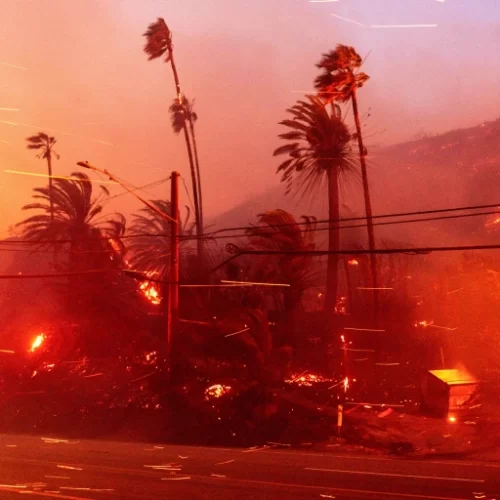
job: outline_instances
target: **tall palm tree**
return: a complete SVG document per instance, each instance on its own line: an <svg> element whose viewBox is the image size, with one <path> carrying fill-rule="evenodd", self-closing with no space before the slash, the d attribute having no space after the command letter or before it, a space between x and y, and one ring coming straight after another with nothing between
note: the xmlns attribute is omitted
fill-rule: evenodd
<svg viewBox="0 0 500 500"><path fill-rule="evenodd" d="M50 209L51 217L52 221L54 217L52 189L52 156L59 160L60 156L54 149L54 147L57 141L54 137L48 136L45 132L40 132L36 135L26 138L27 143L27 149L40 151L36 156L36 157L47 161L49 181Z"/></svg>
<svg viewBox="0 0 500 500"><path fill-rule="evenodd" d="M156 22L150 24L144 35L147 41L144 47L144 52L149 56L148 60L152 60L165 56L165 62L170 63L174 78L176 93L176 98L180 106L183 106L184 98L182 93L177 69L174 58L172 33L165 22L163 18L158 18ZM198 239L198 253L200 258L202 254L202 242L201 238L203 229L201 223L202 219L198 193L198 185L191 141L188 129L188 123L184 119L183 128L190 167L193 193L196 226Z"/></svg>
<svg viewBox="0 0 500 500"><path fill-rule="evenodd" d="M190 101L184 96L179 99L174 99L169 109L171 117L172 128L177 135L184 129L186 119L189 124L193 148L196 172L199 203L200 215L200 223L202 228L204 227L203 222L203 204L202 197L201 178L198 155L196 138L194 125L198 118L197 114L194 110L194 100Z"/></svg>
<svg viewBox="0 0 500 500"><path fill-rule="evenodd" d="M352 153L350 143L352 136L341 118L339 106L332 106L330 111L318 97L307 96L307 101L299 101L291 108L286 111L294 118L285 120L279 123L291 130L278 136L289 143L275 150L274 156L285 154L290 157L279 166L277 172L282 174L281 180L287 184L287 193L297 182L299 190L311 192L319 188L326 180L329 206L329 218L332 222L329 227L329 252L339 251L340 241L339 228L335 221L339 219L340 211L340 196L339 187L342 176L351 175L355 172L355 163ZM329 253L327 264L327 282L324 309L331 316L336 304L338 277L337 278L338 254Z"/></svg>
<svg viewBox="0 0 500 500"><path fill-rule="evenodd" d="M373 227L372 210L366 164L366 149L363 142L357 98L357 90L363 86L370 77L359 70L362 64L362 59L353 47L338 44L336 49L324 54L317 67L324 71L315 79L315 87L318 91L318 95L325 103L336 102L344 103L351 100L356 128L356 137L358 144L363 186L369 246L371 252L370 257L372 280L374 291L374 307L376 320L378 313L378 294L376 290L378 282L376 256L373 252L375 248L375 240Z"/></svg>

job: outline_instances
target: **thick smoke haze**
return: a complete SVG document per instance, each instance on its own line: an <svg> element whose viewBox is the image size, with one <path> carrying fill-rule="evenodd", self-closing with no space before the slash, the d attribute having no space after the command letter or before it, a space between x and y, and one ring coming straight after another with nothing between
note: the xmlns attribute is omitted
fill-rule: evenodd
<svg viewBox="0 0 500 500"><path fill-rule="evenodd" d="M61 160L54 162L54 175L67 175L78 169L74 163L84 159L138 186L167 177L172 170L178 170L190 186L184 141L172 133L167 109L175 93L170 69L159 61L148 62L142 50L146 26L161 15L173 30L176 59L186 96L195 98L205 211L209 219L280 184L275 172L278 161L272 157L286 108L311 88L320 55L338 43L351 44L366 58L364 69L372 78L359 94L368 145L376 148L376 169L384 169L383 146L409 140L421 133L438 133L498 118L500 106L500 69L496 54L500 41L500 3L495 0L438 2L433 0L344 0L328 3L312 3L305 0L213 0L120 0L3 0L0 27L0 107L19 111L0 110L0 188L1 232L21 219L20 207L29 201L32 188L43 184L46 179L10 174L5 169L45 173L46 165L25 149L24 138L42 130L56 136ZM113 208L128 214L139 207L133 198L122 196L113 201ZM169 197L167 183L147 191L151 198ZM375 28L387 24L437 24L426 28ZM377 199L380 190L374 190L374 211L384 209ZM183 204L190 204L184 191Z"/></svg>

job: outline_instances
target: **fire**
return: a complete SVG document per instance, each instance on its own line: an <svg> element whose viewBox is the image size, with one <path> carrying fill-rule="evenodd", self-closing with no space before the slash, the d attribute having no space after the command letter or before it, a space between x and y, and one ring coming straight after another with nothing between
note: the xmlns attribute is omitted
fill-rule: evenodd
<svg viewBox="0 0 500 500"><path fill-rule="evenodd" d="M351 258L353 259L349 259L348 262L349 265L355 266L359 265L359 261L357 259Z"/></svg>
<svg viewBox="0 0 500 500"><path fill-rule="evenodd" d="M139 289L142 294L154 305L159 305L162 299L161 298L158 290L154 283L149 281L145 281L140 284Z"/></svg>
<svg viewBox="0 0 500 500"><path fill-rule="evenodd" d="M33 352L39 348L43 343L46 337L45 336L42 332L41 334L37 335L33 341L31 347L31 352Z"/></svg>
<svg viewBox="0 0 500 500"><path fill-rule="evenodd" d="M224 385L220 384L214 384L206 389L205 392L205 400L207 400L219 398L225 395L231 391L231 386Z"/></svg>
<svg viewBox="0 0 500 500"><path fill-rule="evenodd" d="M345 391L346 393L349 387L349 378L347 377L346 376L343 382L344 393Z"/></svg>
<svg viewBox="0 0 500 500"><path fill-rule="evenodd" d="M309 387L316 383L327 382L331 382L331 379L326 378L321 375L317 375L312 373L302 373L300 374L293 375L289 379L285 380L286 383L291 384L295 384L301 386Z"/></svg>
<svg viewBox="0 0 500 500"><path fill-rule="evenodd" d="M487 228L491 228L494 226L498 226L500 223L500 216L493 216L487 220L485 224L486 229Z"/></svg>
<svg viewBox="0 0 500 500"><path fill-rule="evenodd" d="M425 328L433 325L433 321L427 322L429 321L423 320L421 321L419 321L413 325L416 327L420 327L418 326Z"/></svg>

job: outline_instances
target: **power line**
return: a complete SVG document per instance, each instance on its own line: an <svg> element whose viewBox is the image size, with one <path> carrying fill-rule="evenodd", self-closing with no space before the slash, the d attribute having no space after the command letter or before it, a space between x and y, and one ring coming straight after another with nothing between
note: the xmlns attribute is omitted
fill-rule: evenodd
<svg viewBox="0 0 500 500"><path fill-rule="evenodd" d="M0 279L37 279L52 278L67 277L84 275L95 274L100 274L104 273L122 271L119 269L96 269L94 270L90 270L78 272L49 273L45 274L26 274L28 275L20 274L0 275Z"/></svg>
<svg viewBox="0 0 500 500"><path fill-rule="evenodd" d="M230 228L226 228L210 233L203 234L200 238L207 239L219 239L236 238L246 236L245 234L233 235L215 235L218 233L233 230L251 230L292 226L308 224L307 222L298 222L296 223L277 224L270 226L259 226L255 225ZM423 222L489 215L500 214L500 211L490 211L467 214L463 214L415 219L410 219L395 221L377 222L373 224L379 226L418 222ZM390 214L384 214L373 216L373 219L407 216L412 216L421 214L444 213L456 211L472 210L484 208L498 208L500 204L493 205L483 205L411 212ZM156 234L146 233L117 236L110 236L94 237L86 239L86 241L99 240L117 240L141 237L145 238L164 237L169 237L169 234L158 233ZM59 240L0 240L0 244L61 244L70 243L74 240L66 239ZM356 217L333 219L327 219L319 221L315 221L316 224L324 224L334 222L344 222L360 220L366 220L366 217ZM335 226L335 228L342 229L349 229L366 227L366 224L355 224L357 225ZM313 231L323 231L331 229L331 227L324 227L322 228L306 229L302 232ZM180 240L197 240L198 236L180 236ZM264 231L260 234L266 234Z"/></svg>
<svg viewBox="0 0 500 500"><path fill-rule="evenodd" d="M500 208L500 203L494 204L469 206L448 208L407 212L395 213L389 214L373 215L371 219L389 218L394 217L411 216L460 211L494 208ZM326 219L313 221L317 224L323 224L335 222L350 222L360 220L366 220L367 216L358 216L354 217L351 217L335 219ZM260 226L249 225L245 226L223 228L208 234L216 234L221 232L246 230L249 229L253 229ZM309 224L307 222L297 222L293 223L274 224L272 227L284 227Z"/></svg>
<svg viewBox="0 0 500 500"><path fill-rule="evenodd" d="M481 250L495 250L500 249L500 244L494 244L490 245L469 245L442 247L418 247L408 248L376 249L372 250L366 249L353 249L333 251L325 250L293 251L284 251L248 250L235 247L235 255L233 255L210 270L209 274L214 272L238 257L245 255L282 255L305 256L322 256L331 254L338 255L368 255L372 253L377 254L387 254L425 255L434 252L462 251Z"/></svg>
<svg viewBox="0 0 500 500"><path fill-rule="evenodd" d="M433 221L471 217L498 214L500 214L500 211L490 211L488 212L481 212L469 214L461 214L426 218L412 219L407 219L395 221L377 222L373 223L373 226L380 226ZM203 239L211 240L222 239L228 239L249 236L254 236L256 237L275 234L272 228L279 227L279 225L274 225L268 226L265 225L261 226L252 226L246 230L258 230L255 235L241 234L221 235L208 237L202 236ZM310 232L327 231L331 229L348 229L363 228L367 226L367 224L353 224L355 225L335 226L331 226L319 228L313 228L303 229L301 233ZM180 237L184 240L197 239L197 237L195 236Z"/></svg>

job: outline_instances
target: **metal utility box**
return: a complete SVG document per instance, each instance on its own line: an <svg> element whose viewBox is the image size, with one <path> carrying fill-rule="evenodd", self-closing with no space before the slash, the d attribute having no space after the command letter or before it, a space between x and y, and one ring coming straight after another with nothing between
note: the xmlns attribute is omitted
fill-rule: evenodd
<svg viewBox="0 0 500 500"><path fill-rule="evenodd" d="M424 408L440 416L457 416L467 411L474 404L479 386L479 382L470 375L463 371L458 369L445 369L443 370L430 370L425 374L422 385L422 401Z"/></svg>

